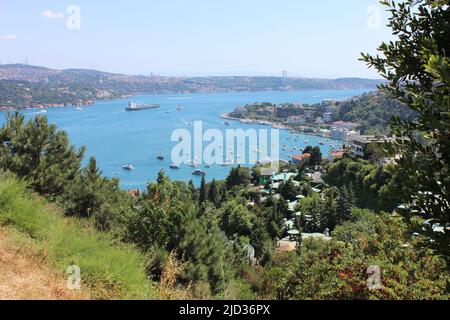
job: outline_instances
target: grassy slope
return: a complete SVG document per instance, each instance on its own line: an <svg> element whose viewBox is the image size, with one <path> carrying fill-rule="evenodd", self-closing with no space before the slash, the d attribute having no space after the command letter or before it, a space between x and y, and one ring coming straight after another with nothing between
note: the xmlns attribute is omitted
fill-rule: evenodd
<svg viewBox="0 0 450 320"><path fill-rule="evenodd" d="M144 257L132 247L117 243L107 234L98 232L88 223L78 220L64 217L57 208L52 207L42 199L29 193L26 188L26 184L13 178L0 176L0 225L7 226L17 231L43 253L43 257L60 271L64 278L67 267L74 264L81 268L82 286L88 289L92 298L96 299L149 299L156 298L154 286L150 284L146 277L144 269Z"/></svg>

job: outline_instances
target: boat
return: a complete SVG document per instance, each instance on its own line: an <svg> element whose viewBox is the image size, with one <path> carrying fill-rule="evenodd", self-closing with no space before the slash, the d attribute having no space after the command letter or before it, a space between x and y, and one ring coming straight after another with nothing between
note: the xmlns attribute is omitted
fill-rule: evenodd
<svg viewBox="0 0 450 320"><path fill-rule="evenodd" d="M157 158L159 160L164 160L165 159L163 155L158 155Z"/></svg>
<svg viewBox="0 0 450 320"><path fill-rule="evenodd" d="M190 162L190 166L194 168L198 167L197 159L195 159Z"/></svg>
<svg viewBox="0 0 450 320"><path fill-rule="evenodd" d="M133 171L134 169L134 167L130 164L126 164L128 165L124 165L122 168L125 170L129 171Z"/></svg>
<svg viewBox="0 0 450 320"><path fill-rule="evenodd" d="M47 113L47 110L41 110L40 113Z"/></svg>
<svg viewBox="0 0 450 320"><path fill-rule="evenodd" d="M180 169L180 166L176 164L171 164L170 167L172 169Z"/></svg>
<svg viewBox="0 0 450 320"><path fill-rule="evenodd" d="M206 175L206 172L201 170L195 170L191 173L194 175L202 176Z"/></svg>
<svg viewBox="0 0 450 320"><path fill-rule="evenodd" d="M231 123L229 122L224 122L224 125L227 126L231 126Z"/></svg>
<svg viewBox="0 0 450 320"><path fill-rule="evenodd" d="M74 108L78 111L82 111L83 109L80 107L79 107Z"/></svg>
<svg viewBox="0 0 450 320"><path fill-rule="evenodd" d="M183 110L183 106L178 106L177 109L178 111L182 111Z"/></svg>
<svg viewBox="0 0 450 320"><path fill-rule="evenodd" d="M160 108L160 105L158 104L138 104L130 102L128 106L125 110L128 111L138 111L150 109L155 109Z"/></svg>

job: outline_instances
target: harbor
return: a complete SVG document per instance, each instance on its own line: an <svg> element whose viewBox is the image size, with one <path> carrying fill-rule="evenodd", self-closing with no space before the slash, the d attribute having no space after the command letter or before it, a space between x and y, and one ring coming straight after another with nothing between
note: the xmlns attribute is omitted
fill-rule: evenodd
<svg viewBox="0 0 450 320"><path fill-rule="evenodd" d="M156 180L159 171L163 169L173 180L186 181L193 180L195 185L199 185L203 175L207 181L223 179L228 175L232 167L237 165L237 152L229 157L236 160L232 163L217 164L211 163L198 163L196 168L187 163L175 163L172 159L172 149L183 140L178 133L171 139L175 130L184 129L193 134L194 122L201 121L204 130L215 129L224 133L229 129L270 129L271 123L242 122L231 119L222 119L221 115L232 111L235 107L254 101L270 101L276 103L291 101L302 101L306 103L316 103L328 98L339 99L355 96L365 91L362 90L334 90L332 91L260 92L193 94L142 95L133 97L135 104L158 104L160 108L139 112L126 112L125 109L130 100L124 99L100 101L91 106L80 111L73 108L64 108L48 109L46 115L50 121L66 132L76 147L86 146L86 160L92 155L96 157L98 164L104 175L113 178L119 178L121 187L125 189L145 189L148 182ZM280 131L280 148L286 145L285 150L280 150L280 158L287 161L309 145L320 146L325 158L333 150L338 149L340 141L301 133L293 133L288 129ZM24 113L27 120L38 115L35 111L27 110ZM205 175L192 174L194 170L204 171ZM133 170L123 169L127 165L131 165ZM160 154L164 159L157 159ZM2 119L4 124L6 112ZM247 149L247 154L252 151ZM205 143L204 147L210 143Z"/></svg>

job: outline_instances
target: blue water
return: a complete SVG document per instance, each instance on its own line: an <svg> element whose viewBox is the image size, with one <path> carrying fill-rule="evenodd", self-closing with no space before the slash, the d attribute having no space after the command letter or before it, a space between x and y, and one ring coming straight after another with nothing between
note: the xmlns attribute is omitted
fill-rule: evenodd
<svg viewBox="0 0 450 320"><path fill-rule="evenodd" d="M96 157L99 166L105 176L120 178L122 189L144 188L149 181L154 181L161 167L174 180L188 181L192 179L198 185L200 178L192 175L193 168L184 164L179 170L170 169L172 148L179 142L171 142L171 135L174 129L185 128L192 131L193 127L188 124L197 121L202 121L204 130L211 128L223 130L241 128L246 130L250 128L264 128L264 126L253 124L242 124L231 120L231 127L224 126L224 120L219 118L220 114L231 111L236 107L255 102L268 102L277 103L290 102L313 103L320 102L326 99L346 99L360 94L368 90L338 90L332 91L268 92L195 94L177 95L144 95L135 97L134 101L138 103L157 103L161 105L160 109L131 112L124 112L128 100L120 100L102 101L78 111L73 108L48 109L46 114L50 121L69 134L70 141L77 146L85 145L87 149L86 160L92 155ZM293 136L289 131L283 130L280 135L280 146L286 145L289 150L280 152L280 159L288 159L288 154L299 153L289 149L294 147L303 148L309 145L319 145L320 140L326 143L320 146L326 156L332 147L330 144L338 145L338 142L308 135L295 134L298 141L289 138ZM228 175L230 168L216 165L206 169L200 166L199 169L207 171L207 180L222 179ZM122 165L132 163L136 170L129 172L122 170ZM24 113L28 119L36 115L36 111L28 110ZM165 157L164 161L157 160L156 157L161 152ZM2 114L0 124L5 123L5 113ZM182 111L175 110L180 105L184 107Z"/></svg>

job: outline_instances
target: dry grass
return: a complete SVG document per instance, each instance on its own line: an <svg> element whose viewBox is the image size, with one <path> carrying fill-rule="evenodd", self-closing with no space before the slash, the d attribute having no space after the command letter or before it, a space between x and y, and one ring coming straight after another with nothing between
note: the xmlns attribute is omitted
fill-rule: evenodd
<svg viewBox="0 0 450 320"><path fill-rule="evenodd" d="M45 259L41 252L37 251L30 246L17 245L13 239L14 235L13 232L4 229L0 229L0 300L85 300L89 299L89 294L84 291L74 291L67 289L64 277L46 264Z"/></svg>

